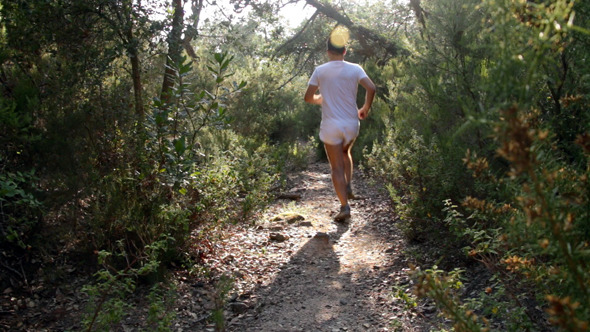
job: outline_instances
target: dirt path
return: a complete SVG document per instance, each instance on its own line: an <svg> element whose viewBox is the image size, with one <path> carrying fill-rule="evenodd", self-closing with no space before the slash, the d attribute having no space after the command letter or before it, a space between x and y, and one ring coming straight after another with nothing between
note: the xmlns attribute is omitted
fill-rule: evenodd
<svg viewBox="0 0 590 332"><path fill-rule="evenodd" d="M235 280L234 289L229 295L225 306L226 330L234 331L427 331L434 316L434 307L425 304L408 310L405 303L394 296L396 287L406 290L411 286L407 275L408 259L403 255L405 244L396 227L396 217L387 198L357 172L354 181L355 193L363 199L351 201L352 217L347 223L335 223L330 216L336 213L339 205L333 192L327 164L319 163L289 179L294 186L289 192L301 195L299 201L278 200L268 211L256 227L233 227L227 231L215 256L220 257L209 262L211 269L230 276ZM214 308L214 300L202 301L203 295L211 299L220 293L212 291L205 285L184 284L184 294L189 294L191 287L193 296L185 296L179 307L177 328L186 331L214 331L213 325L205 325L204 316L199 317L198 311Z"/></svg>

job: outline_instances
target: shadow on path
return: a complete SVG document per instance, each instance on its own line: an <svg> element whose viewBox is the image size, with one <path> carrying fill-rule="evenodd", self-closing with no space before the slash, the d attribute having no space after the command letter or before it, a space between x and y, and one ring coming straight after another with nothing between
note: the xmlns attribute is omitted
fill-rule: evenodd
<svg viewBox="0 0 590 332"><path fill-rule="evenodd" d="M334 245L348 229L348 223L338 223L336 231L329 233L318 233L301 248L282 269L272 284L260 288L255 294L257 299L254 312L237 319L229 327L229 331L330 331L348 327L359 323L347 321L352 317L362 316L362 309L357 304L354 287L351 283L350 274L341 273L340 261L334 249Z"/></svg>

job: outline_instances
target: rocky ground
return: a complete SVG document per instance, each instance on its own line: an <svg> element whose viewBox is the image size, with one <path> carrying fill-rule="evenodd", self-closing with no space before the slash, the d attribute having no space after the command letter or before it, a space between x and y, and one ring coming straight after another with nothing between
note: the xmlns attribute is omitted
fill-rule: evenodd
<svg viewBox="0 0 590 332"><path fill-rule="evenodd" d="M411 281L407 274L411 258L405 254L407 246L398 229L397 218L387 197L357 171L353 186L360 199L351 202L352 217L344 223L333 222L331 216L337 213L339 205L333 191L327 163L311 164L307 170L290 176L291 188L284 199L278 199L254 225L234 225L219 231L219 239L195 247L208 249L199 252L208 277L179 268L174 277L177 298L168 308L174 312L173 331L216 331L215 323L210 320L211 313L218 308L226 331L427 331L441 323L433 304L419 301L417 306L411 306L395 294L399 291L410 293ZM81 329L81 314L87 300L78 289L89 280L80 279L65 287L45 291L33 296L19 298L6 289L2 295L2 311L0 315L0 330L29 331L71 331ZM125 331L143 331L148 329L146 297L139 296L129 300L136 310L125 317L116 330Z"/></svg>

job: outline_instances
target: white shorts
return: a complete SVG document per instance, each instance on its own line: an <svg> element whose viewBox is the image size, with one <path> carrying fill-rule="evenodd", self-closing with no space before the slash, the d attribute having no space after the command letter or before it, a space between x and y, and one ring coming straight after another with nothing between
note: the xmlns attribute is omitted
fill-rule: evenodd
<svg viewBox="0 0 590 332"><path fill-rule="evenodd" d="M320 133L319 137L322 142L329 145L336 145L341 144L346 145L352 142L358 136L359 132L360 124L358 120L353 121L331 120L326 121L322 120L320 127Z"/></svg>

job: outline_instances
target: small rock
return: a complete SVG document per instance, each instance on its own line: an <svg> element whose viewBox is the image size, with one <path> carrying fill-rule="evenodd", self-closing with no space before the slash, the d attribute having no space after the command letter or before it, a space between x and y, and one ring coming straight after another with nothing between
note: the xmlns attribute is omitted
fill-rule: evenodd
<svg viewBox="0 0 590 332"><path fill-rule="evenodd" d="M270 231L274 231L275 232L284 230L285 226L280 224L274 224L276 225L271 225L269 228Z"/></svg>
<svg viewBox="0 0 590 332"><path fill-rule="evenodd" d="M327 246L328 245L330 244L330 236L326 233L322 232L318 232L314 237L314 241L315 240L322 244Z"/></svg>
<svg viewBox="0 0 590 332"><path fill-rule="evenodd" d="M270 240L273 240L279 242L283 242L287 240L288 238L289 237L280 233L276 233L272 232L274 233L270 233Z"/></svg>
<svg viewBox="0 0 590 332"><path fill-rule="evenodd" d="M431 315L435 313L436 311L436 306L432 305L427 305L423 307L421 311L425 314L427 315Z"/></svg>
<svg viewBox="0 0 590 332"><path fill-rule="evenodd" d="M329 241L329 235L327 233L323 232L317 232L314 237L314 238L319 239L328 239Z"/></svg>
<svg viewBox="0 0 590 332"><path fill-rule="evenodd" d="M279 193L281 194L277 195L277 199L285 199L296 200L300 200L301 198L301 194L293 192L288 192L286 193Z"/></svg>
<svg viewBox="0 0 590 332"><path fill-rule="evenodd" d="M298 226L301 227L312 227L313 225L311 221L302 221L300 222L299 222Z"/></svg>
<svg viewBox="0 0 590 332"><path fill-rule="evenodd" d="M237 314L241 314L247 311L249 307L248 306L248 305L242 302L233 302L229 303L229 306L232 311L233 312Z"/></svg>
<svg viewBox="0 0 590 332"><path fill-rule="evenodd" d="M234 293L230 294L229 299L228 297L229 302L233 302L236 301L239 295L237 293L233 292Z"/></svg>

